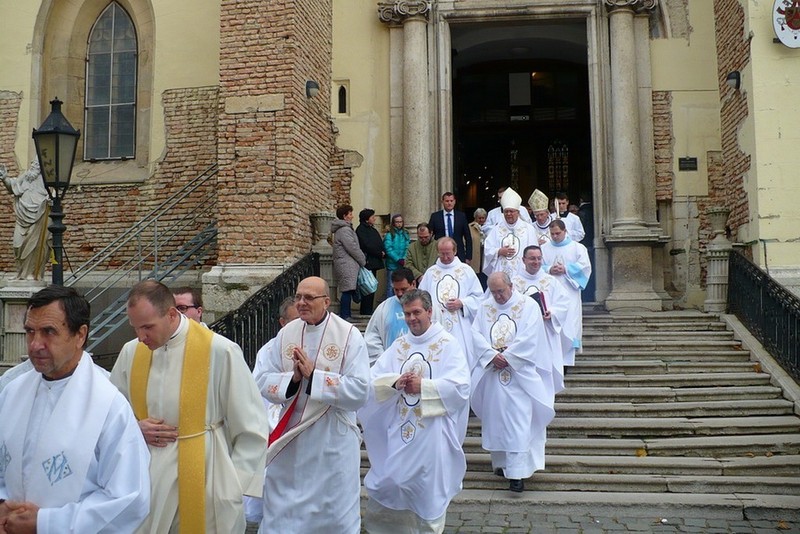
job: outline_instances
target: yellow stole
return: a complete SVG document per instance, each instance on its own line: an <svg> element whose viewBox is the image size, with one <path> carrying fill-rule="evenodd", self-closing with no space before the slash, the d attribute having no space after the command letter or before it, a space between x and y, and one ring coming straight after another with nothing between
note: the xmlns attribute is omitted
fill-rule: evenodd
<svg viewBox="0 0 800 534"><path fill-rule="evenodd" d="M213 332L188 318L188 329L185 346L180 394L178 452L178 476L180 527L180 534L193 534L205 532L205 442L207 393ZM153 353L144 343L138 343L132 366L130 383L132 407L137 420L148 419L147 402L147 386Z"/></svg>

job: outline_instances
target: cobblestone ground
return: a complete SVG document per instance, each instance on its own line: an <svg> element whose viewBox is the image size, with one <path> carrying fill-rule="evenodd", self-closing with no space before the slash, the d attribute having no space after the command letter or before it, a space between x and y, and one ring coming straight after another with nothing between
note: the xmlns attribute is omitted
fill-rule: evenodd
<svg viewBox="0 0 800 534"><path fill-rule="evenodd" d="M800 533L800 524L786 521L735 521L719 519L618 517L572 516L549 514L530 514L522 513L502 515L488 515L478 512L448 513L445 532L449 534L481 533L512 534L593 534L635 532L644 533L700 533L704 534L733 533L737 534Z"/></svg>
<svg viewBox="0 0 800 534"><path fill-rule="evenodd" d="M800 533L800 523L784 521L735 521L719 519L679 518L606 517L582 516L572 516L549 514L528 514L524 513L500 515L488 515L478 512L448 513L445 534L469 534L473 533L490 534L612 534L631 532L644 533L751 534L780 533L778 534ZM258 530L256 525L248 524L247 534L255 534Z"/></svg>

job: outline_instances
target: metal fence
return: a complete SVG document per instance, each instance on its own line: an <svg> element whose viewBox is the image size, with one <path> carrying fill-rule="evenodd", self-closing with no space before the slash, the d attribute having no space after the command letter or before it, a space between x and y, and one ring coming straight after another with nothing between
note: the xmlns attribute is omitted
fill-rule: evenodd
<svg viewBox="0 0 800 534"><path fill-rule="evenodd" d="M229 313L209 326L212 330L239 344L243 351L248 367L253 368L258 350L270 339L276 336L280 328L279 321L279 306L284 299L295 294L297 286L301 280L309 276L320 276L319 254L311 253L304 257L278 276L269 284L251 296L237 309Z"/></svg>
<svg viewBox="0 0 800 534"><path fill-rule="evenodd" d="M735 315L761 343L765 348L796 381L800 381L800 299L774 280L766 273L739 252L733 250L730 255L728 295L728 312Z"/></svg>

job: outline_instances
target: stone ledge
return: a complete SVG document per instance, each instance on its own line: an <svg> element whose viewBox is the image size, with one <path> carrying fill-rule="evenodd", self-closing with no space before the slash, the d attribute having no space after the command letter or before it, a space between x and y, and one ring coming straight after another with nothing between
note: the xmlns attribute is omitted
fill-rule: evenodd
<svg viewBox="0 0 800 534"><path fill-rule="evenodd" d="M230 114L237 114L259 112L270 112L279 111L285 109L285 102L284 95L280 94L267 94L269 95L234 97L229 97L225 99L225 113Z"/></svg>

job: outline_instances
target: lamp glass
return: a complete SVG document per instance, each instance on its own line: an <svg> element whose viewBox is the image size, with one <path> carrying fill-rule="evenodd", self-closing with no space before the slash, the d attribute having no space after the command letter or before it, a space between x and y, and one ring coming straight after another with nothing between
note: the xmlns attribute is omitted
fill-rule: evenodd
<svg viewBox="0 0 800 534"><path fill-rule="evenodd" d="M62 102L57 99L51 101L52 108L51 112L38 130L34 129L33 137L44 183L46 187L56 189L56 194L62 196L68 187L80 132L75 130L62 114L60 109Z"/></svg>

